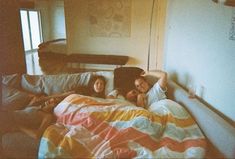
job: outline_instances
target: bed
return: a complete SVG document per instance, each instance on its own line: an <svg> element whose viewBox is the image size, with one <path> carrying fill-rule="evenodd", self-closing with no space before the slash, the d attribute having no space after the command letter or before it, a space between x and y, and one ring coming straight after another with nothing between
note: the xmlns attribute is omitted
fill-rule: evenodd
<svg viewBox="0 0 235 159"><path fill-rule="evenodd" d="M133 158L204 158L211 154L214 158L214 152L210 154L213 149L218 149L222 157L233 158L235 146L235 128L209 109L202 103L196 99L189 99L187 92L174 82L169 80L168 93L168 99L159 102L148 110L138 107L123 99L103 99L85 96L77 94L70 95L57 105L54 112L58 119L56 123L47 128L39 142L32 139L19 132L9 133L2 137L2 145L6 155L15 158L19 157L23 158L27 157L34 158L118 158L126 157ZM133 77L132 74L139 73L140 69L136 68L125 67L118 71L107 71L89 72L74 74L52 75L42 75L38 76L32 75L14 75L4 77L2 81L4 85L19 87L25 91L37 94L43 92L49 95L60 92L70 90L79 85L86 85L90 77L94 74L104 75L107 80L106 92L109 92L124 82L121 76L127 74ZM123 87L130 89L132 86L126 82ZM148 77L149 82L157 81L152 77ZM205 120L210 123L213 122L213 125L205 124ZM17 107L13 109L23 109Z"/></svg>

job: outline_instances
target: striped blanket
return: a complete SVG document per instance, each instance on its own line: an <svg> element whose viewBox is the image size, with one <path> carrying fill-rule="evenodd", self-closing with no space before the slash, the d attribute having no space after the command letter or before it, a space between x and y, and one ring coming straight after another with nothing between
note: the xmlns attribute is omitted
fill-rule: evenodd
<svg viewBox="0 0 235 159"><path fill-rule="evenodd" d="M118 99L103 99L73 94L66 98L55 108L54 112L58 119L56 123L47 128L40 142L38 157L40 158L203 158L205 154L206 144L206 140L199 128L191 116L180 106L171 102L161 102L156 105L151 107L151 111L136 106L124 100Z"/></svg>

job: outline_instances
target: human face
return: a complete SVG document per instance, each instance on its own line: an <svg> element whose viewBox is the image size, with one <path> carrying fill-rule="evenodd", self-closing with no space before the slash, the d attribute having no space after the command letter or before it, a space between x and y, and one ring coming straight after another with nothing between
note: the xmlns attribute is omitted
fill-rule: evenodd
<svg viewBox="0 0 235 159"><path fill-rule="evenodd" d="M137 90L142 93L146 93L149 89L149 85L144 79L140 78L135 80L135 85Z"/></svg>
<svg viewBox="0 0 235 159"><path fill-rule="evenodd" d="M105 86L104 81L100 79L97 79L94 84L94 91L97 93L99 93L103 91Z"/></svg>
<svg viewBox="0 0 235 159"><path fill-rule="evenodd" d="M126 94L126 99L133 102L136 102L137 98L137 97L139 93L137 90L134 89L130 91Z"/></svg>

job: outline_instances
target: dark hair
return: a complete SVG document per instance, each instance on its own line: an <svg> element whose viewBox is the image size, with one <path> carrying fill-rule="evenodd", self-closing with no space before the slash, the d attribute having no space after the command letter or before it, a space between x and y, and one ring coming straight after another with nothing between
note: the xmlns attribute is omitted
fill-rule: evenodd
<svg viewBox="0 0 235 159"><path fill-rule="evenodd" d="M139 95L133 96L130 98L129 99L128 94L131 90L132 91L131 89L130 91L126 93L125 98L127 100L133 103L137 103L137 96Z"/></svg>
<svg viewBox="0 0 235 159"><path fill-rule="evenodd" d="M141 79L147 82L146 78L143 76L136 76L134 82L139 79Z"/></svg>
<svg viewBox="0 0 235 159"><path fill-rule="evenodd" d="M96 75L92 76L88 84L89 90L89 95L95 97L105 98L105 89L106 81L104 77L104 76L99 75ZM97 79L99 79L103 81L104 83L104 89L103 91L99 93L95 92L94 87L94 85Z"/></svg>

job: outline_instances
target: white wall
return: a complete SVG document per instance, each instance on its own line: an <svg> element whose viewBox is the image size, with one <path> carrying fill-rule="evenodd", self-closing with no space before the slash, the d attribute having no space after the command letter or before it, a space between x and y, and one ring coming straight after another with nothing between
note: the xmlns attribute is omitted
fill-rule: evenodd
<svg viewBox="0 0 235 159"><path fill-rule="evenodd" d="M51 14L51 27L52 25L51 32L51 37L52 35L53 39L62 38L66 38L66 32L65 23L64 6L64 1L62 0L53 0L55 1L51 1L51 5L49 6L51 6L50 10Z"/></svg>
<svg viewBox="0 0 235 159"><path fill-rule="evenodd" d="M43 40L46 41L52 40L60 38L66 38L65 20L64 11L64 1L62 0L49 0L51 1L45 0L36 0L35 3L35 8L40 10L41 17L42 27Z"/></svg>
<svg viewBox="0 0 235 159"><path fill-rule="evenodd" d="M170 77L184 86L187 87L191 84L196 85L197 90L197 94L216 109L223 113L232 120L235 120L235 40L229 40L229 32L232 26L231 21L233 12L235 12L235 8L223 6L213 2L212 0L168 0L166 32L165 46L164 65L165 69L170 73Z"/></svg>
<svg viewBox="0 0 235 159"><path fill-rule="evenodd" d="M88 33L88 20L87 0L65 0L65 10L66 28L68 48L68 53L106 54L124 55L128 55L130 58L127 65L133 65L141 67L145 69L147 68L147 59L149 40L149 29L151 10L152 0L132 0L131 17L131 33L130 37L114 37L116 38L108 37L90 37Z"/></svg>

